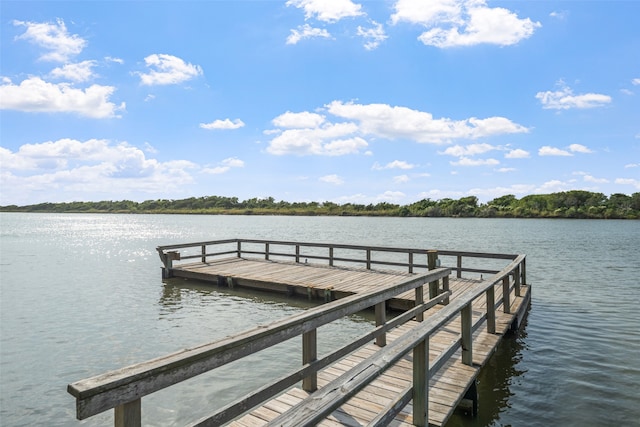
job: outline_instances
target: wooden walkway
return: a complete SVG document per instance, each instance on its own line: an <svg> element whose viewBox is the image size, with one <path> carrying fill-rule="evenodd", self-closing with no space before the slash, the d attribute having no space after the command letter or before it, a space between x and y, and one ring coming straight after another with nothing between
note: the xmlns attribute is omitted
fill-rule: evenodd
<svg viewBox="0 0 640 427"><path fill-rule="evenodd" d="M231 287L237 286L281 293L329 301L358 293L365 293L386 286L400 284L416 274L396 270L375 270L352 267L332 267L320 264L298 263L233 257L213 261L182 264L172 268L172 276L199 280ZM388 301L388 309L404 310L414 307L415 295L413 291L407 291ZM477 279L469 279L460 278L450 280L450 287L454 298L481 281Z"/></svg>
<svg viewBox="0 0 640 427"><path fill-rule="evenodd" d="M233 239L158 247L163 264L163 277L180 277L208 281L222 286L254 288L323 300L323 304L300 313L203 346L195 347L70 384L67 389L76 399L77 419L84 419L108 409L114 409L116 427L137 427L141 425L141 397L298 336L302 337L302 365L288 375L262 387L199 421L184 421L189 426L229 425L235 427L274 426L443 426L460 405L474 415L477 409L476 379L507 332L519 326L525 317L531 301L531 289L526 283L525 256L357 246ZM375 326L371 332L328 354L320 354L316 340L317 328L367 308L375 309ZM501 270L463 266L463 258L504 260L508 263ZM389 308L403 311L391 319L386 319ZM441 258L454 261L453 267L440 267ZM361 250L362 256L352 254Z"/></svg>

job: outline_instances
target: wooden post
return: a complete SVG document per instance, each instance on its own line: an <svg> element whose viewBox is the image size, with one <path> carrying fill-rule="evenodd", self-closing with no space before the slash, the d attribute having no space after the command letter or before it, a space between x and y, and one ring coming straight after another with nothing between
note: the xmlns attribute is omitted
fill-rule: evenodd
<svg viewBox="0 0 640 427"><path fill-rule="evenodd" d="M269 260L270 253L269 255L270 248L270 244L269 243L265 243L265 260Z"/></svg>
<svg viewBox="0 0 640 427"><path fill-rule="evenodd" d="M415 289L415 306L418 307L418 306L423 304L424 302L424 285L422 285L416 288ZM417 322L422 322L424 319L424 314L422 311L421 313L417 314L415 318Z"/></svg>
<svg viewBox="0 0 640 427"><path fill-rule="evenodd" d="M434 270L437 266L438 256L438 252L435 250L427 250L428 264L428 270ZM429 299L435 298L438 294L438 280L429 283Z"/></svg>
<svg viewBox="0 0 640 427"><path fill-rule="evenodd" d="M516 298L521 296L521 292L520 288L521 284L520 267L521 266L517 266L515 269L515 281L514 286L515 290L515 294Z"/></svg>
<svg viewBox="0 0 640 427"><path fill-rule="evenodd" d="M334 265L334 249L333 247L329 247L329 265L332 266Z"/></svg>
<svg viewBox="0 0 640 427"><path fill-rule="evenodd" d="M386 302L384 301L375 305L375 313L376 327L384 325L386 322ZM382 347L386 346L386 332L376 337L376 345Z"/></svg>
<svg viewBox="0 0 640 427"><path fill-rule="evenodd" d="M303 365L305 365L316 361L317 357L317 329L310 330L302 335L303 344L302 361ZM302 387L304 391L313 392L317 390L317 372L314 372L303 379Z"/></svg>
<svg viewBox="0 0 640 427"><path fill-rule="evenodd" d="M141 427L141 398L136 400L114 407L115 418L114 427Z"/></svg>
<svg viewBox="0 0 640 427"><path fill-rule="evenodd" d="M409 252L408 257L409 255L409 261L408 259L409 267L409 273L413 273L413 252Z"/></svg>
<svg viewBox="0 0 640 427"><path fill-rule="evenodd" d="M462 276L462 255L458 255L457 258L457 278L461 278Z"/></svg>
<svg viewBox="0 0 640 427"><path fill-rule="evenodd" d="M526 259L525 257L522 261L521 265L522 271L522 284L526 286L527 282L526 277Z"/></svg>
<svg viewBox="0 0 640 427"><path fill-rule="evenodd" d="M239 259L241 256L242 251L241 246L241 241L237 241L237 255Z"/></svg>
<svg viewBox="0 0 640 427"><path fill-rule="evenodd" d="M445 292L449 292L450 288L449 283L449 276L445 276L442 278L443 284L443 291ZM450 301L450 297L448 296L443 300L442 305L448 305Z"/></svg>
<svg viewBox="0 0 640 427"><path fill-rule="evenodd" d="M503 309L504 313L509 314L510 314L510 293L509 276L507 276L503 278Z"/></svg>
<svg viewBox="0 0 640 427"><path fill-rule="evenodd" d="M461 331L462 353L462 363L467 365L472 366L473 362L472 359L473 355L472 348L472 311L471 302L461 309Z"/></svg>
<svg viewBox="0 0 640 427"><path fill-rule="evenodd" d="M202 263L206 263L206 245L202 245L201 248L201 261Z"/></svg>
<svg viewBox="0 0 640 427"><path fill-rule="evenodd" d="M298 245L296 245L295 252L296 250L295 257L295 262L298 263L299 263L300 255L300 246Z"/></svg>
<svg viewBox="0 0 640 427"><path fill-rule="evenodd" d="M366 251L366 269L369 270L371 269L371 251L372 250L368 249Z"/></svg>
<svg viewBox="0 0 640 427"><path fill-rule="evenodd" d="M429 356L429 337L427 336L424 341L420 342L413 350L413 425L424 427L428 426L428 403L429 363L428 354Z"/></svg>
<svg viewBox="0 0 640 427"><path fill-rule="evenodd" d="M487 332L491 334L495 334L496 327L495 304L495 297L494 286L492 286L487 289L486 294L487 316Z"/></svg>

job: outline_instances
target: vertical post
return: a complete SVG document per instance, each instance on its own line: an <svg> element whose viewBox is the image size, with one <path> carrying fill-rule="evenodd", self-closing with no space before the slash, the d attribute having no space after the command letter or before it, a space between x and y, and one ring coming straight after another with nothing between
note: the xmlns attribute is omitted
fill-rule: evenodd
<svg viewBox="0 0 640 427"><path fill-rule="evenodd" d="M413 261L413 252L409 252L408 256L409 256L408 262L409 264L409 273L413 273L413 266L414 268Z"/></svg>
<svg viewBox="0 0 640 427"><path fill-rule="evenodd" d="M300 255L300 246L298 245L296 245L295 252L295 262L298 263L299 263Z"/></svg>
<svg viewBox="0 0 640 427"><path fill-rule="evenodd" d="M526 277L526 259L525 257L522 261L521 265L522 271L522 284L526 286L527 282Z"/></svg>
<svg viewBox="0 0 640 427"><path fill-rule="evenodd" d="M515 281L514 286L515 290L515 294L516 298L521 296L521 292L520 288L521 284L520 267L519 264L515 269Z"/></svg>
<svg viewBox="0 0 640 427"><path fill-rule="evenodd" d="M415 288L415 306L418 307L418 306L423 304L424 302L424 285ZM417 322L422 322L424 319L424 312L419 312L421 313L417 314L415 318Z"/></svg>
<svg viewBox="0 0 640 427"><path fill-rule="evenodd" d="M329 265L332 266L334 265L334 249L331 245L331 247L329 247Z"/></svg>
<svg viewBox="0 0 640 427"><path fill-rule="evenodd" d="M424 341L420 342L413 350L413 425L423 427L428 426L428 393L429 371L429 337L427 336Z"/></svg>
<svg viewBox="0 0 640 427"><path fill-rule="evenodd" d="M434 270L437 266L438 256L438 252L435 250L427 250L428 264L428 270ZM429 283L429 299L435 298L438 294L438 280Z"/></svg>
<svg viewBox="0 0 640 427"><path fill-rule="evenodd" d="M470 366L473 364L472 360L473 356L472 347L472 310L471 303L468 303L461 311L461 330L462 352L462 363Z"/></svg>
<svg viewBox="0 0 640 427"><path fill-rule="evenodd" d="M114 407L114 427L141 427L141 398L133 401Z"/></svg>
<svg viewBox="0 0 640 427"><path fill-rule="evenodd" d="M462 276L462 255L458 255L457 258L457 278L461 278Z"/></svg>
<svg viewBox="0 0 640 427"><path fill-rule="evenodd" d="M375 313L376 327L384 325L386 322L386 302L384 301L375 305ZM386 346L386 331L376 338L376 345L382 347Z"/></svg>
<svg viewBox="0 0 640 427"><path fill-rule="evenodd" d="M302 361L303 365L305 365L316 361L317 357L317 329L310 330L302 335L303 344ZM313 392L317 390L317 372L314 372L303 379L302 387L304 391Z"/></svg>
<svg viewBox="0 0 640 427"><path fill-rule="evenodd" d="M201 261L202 263L206 263L206 245L203 244L201 247Z"/></svg>
<svg viewBox="0 0 640 427"><path fill-rule="evenodd" d="M239 259L241 256L242 251L241 246L241 242L239 239L237 242L237 255Z"/></svg>
<svg viewBox="0 0 640 427"><path fill-rule="evenodd" d="M486 294L487 316L487 332L494 335L496 328L495 303L495 297L494 286L492 286L487 289Z"/></svg>
<svg viewBox="0 0 640 427"><path fill-rule="evenodd" d="M368 249L366 251L366 269L369 270L371 269L371 251L372 250Z"/></svg>
<svg viewBox="0 0 640 427"><path fill-rule="evenodd" d="M270 248L270 244L269 243L265 243L265 260L269 260L270 253L269 255Z"/></svg>
<svg viewBox="0 0 640 427"><path fill-rule="evenodd" d="M449 280L449 276L445 276L442 278L443 284L443 290L444 292L448 292L450 291ZM442 305L448 305L450 301L450 297L448 296L443 300Z"/></svg>
<svg viewBox="0 0 640 427"><path fill-rule="evenodd" d="M507 276L503 278L503 309L504 313L509 314L510 314L510 293L509 276Z"/></svg>

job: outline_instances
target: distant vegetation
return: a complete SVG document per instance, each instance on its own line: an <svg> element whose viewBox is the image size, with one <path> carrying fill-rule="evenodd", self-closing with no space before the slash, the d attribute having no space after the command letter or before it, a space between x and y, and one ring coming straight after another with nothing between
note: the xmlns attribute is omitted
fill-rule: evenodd
<svg viewBox="0 0 640 427"><path fill-rule="evenodd" d="M276 201L271 197L262 199L256 198L240 201L235 197L210 196L175 200L148 200L140 203L126 200L117 201L55 203L44 203L26 206L6 206L0 207L1 212L93 213L195 214L278 215L302 215L306 216L325 215L358 216L438 217L571 218L606 219L640 219L640 192L631 195L613 194L608 197L603 194L577 190L543 195L529 195L518 199L513 195L501 196L482 205L475 196L464 197L457 200L447 198L435 201L427 198L408 205L399 205L385 202L374 204L338 204L331 202L296 202Z"/></svg>

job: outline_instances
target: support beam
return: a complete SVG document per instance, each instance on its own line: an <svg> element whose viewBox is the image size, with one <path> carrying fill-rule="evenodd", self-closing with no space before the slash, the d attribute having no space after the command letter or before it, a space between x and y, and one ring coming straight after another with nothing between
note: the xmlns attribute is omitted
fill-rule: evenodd
<svg viewBox="0 0 640 427"><path fill-rule="evenodd" d="M386 322L386 302L384 301L375 305L375 313L376 327L384 325ZM386 336L386 332L376 338L376 343L379 347L383 347L387 345Z"/></svg>
<svg viewBox="0 0 640 427"><path fill-rule="evenodd" d="M462 363L471 366L473 365L472 336L472 307L470 302L461 311L461 330L462 352Z"/></svg>
<svg viewBox="0 0 640 427"><path fill-rule="evenodd" d="M429 336L414 348L413 353L413 425L423 427L428 426L428 386L429 380L428 376L429 372L428 360L429 348Z"/></svg>
<svg viewBox="0 0 640 427"><path fill-rule="evenodd" d="M141 427L141 399L137 399L137 400L114 407L115 418L114 427Z"/></svg>
<svg viewBox="0 0 640 427"><path fill-rule="evenodd" d="M303 365L308 364L317 360L317 330L314 329L302 335L303 347L302 361ZM315 372L303 379L302 387L304 391L313 392L317 390L317 373Z"/></svg>

